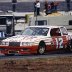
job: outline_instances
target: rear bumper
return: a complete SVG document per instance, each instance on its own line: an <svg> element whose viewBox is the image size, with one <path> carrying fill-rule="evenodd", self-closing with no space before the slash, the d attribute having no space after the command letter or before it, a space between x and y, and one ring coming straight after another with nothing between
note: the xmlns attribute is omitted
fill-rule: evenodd
<svg viewBox="0 0 72 72"><path fill-rule="evenodd" d="M21 47L13 46L0 46L0 49L1 53L6 54L28 54L37 53L38 46L19 46Z"/></svg>

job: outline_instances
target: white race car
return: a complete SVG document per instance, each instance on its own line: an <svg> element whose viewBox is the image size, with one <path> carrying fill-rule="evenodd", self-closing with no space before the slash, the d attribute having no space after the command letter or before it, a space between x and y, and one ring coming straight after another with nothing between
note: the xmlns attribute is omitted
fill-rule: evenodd
<svg viewBox="0 0 72 72"><path fill-rule="evenodd" d="M19 35L7 38L7 39L2 40L2 41L0 45L0 49L1 53L6 54L4 55L13 54L27 54L34 53L43 54L48 51L51 51L61 49L66 49L71 50L71 45L70 47L71 43L70 45L71 39L71 37L69 36L66 28L62 26L30 26L26 28L22 33L22 35Z"/></svg>

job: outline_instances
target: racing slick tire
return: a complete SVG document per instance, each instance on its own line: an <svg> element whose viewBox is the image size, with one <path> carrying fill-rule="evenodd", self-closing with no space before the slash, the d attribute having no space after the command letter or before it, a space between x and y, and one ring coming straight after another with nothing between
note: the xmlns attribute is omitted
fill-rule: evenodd
<svg viewBox="0 0 72 72"><path fill-rule="evenodd" d="M72 52L72 39L71 39L68 46L67 47L67 51Z"/></svg>
<svg viewBox="0 0 72 72"><path fill-rule="evenodd" d="M46 46L44 42L40 42L39 46L38 47L37 53L41 55L45 53L46 49Z"/></svg>
<svg viewBox="0 0 72 72"><path fill-rule="evenodd" d="M70 44L70 48L69 48L71 52L72 50L72 40L71 38Z"/></svg>

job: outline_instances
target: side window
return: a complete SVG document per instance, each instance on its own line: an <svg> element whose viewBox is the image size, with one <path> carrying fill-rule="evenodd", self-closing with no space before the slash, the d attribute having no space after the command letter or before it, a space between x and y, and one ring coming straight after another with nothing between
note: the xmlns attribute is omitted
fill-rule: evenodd
<svg viewBox="0 0 72 72"><path fill-rule="evenodd" d="M53 36L61 36L61 33L59 28L53 28L52 30L51 28L50 35Z"/></svg>
<svg viewBox="0 0 72 72"><path fill-rule="evenodd" d="M63 27L59 28L61 29L63 35L68 35L67 30Z"/></svg>

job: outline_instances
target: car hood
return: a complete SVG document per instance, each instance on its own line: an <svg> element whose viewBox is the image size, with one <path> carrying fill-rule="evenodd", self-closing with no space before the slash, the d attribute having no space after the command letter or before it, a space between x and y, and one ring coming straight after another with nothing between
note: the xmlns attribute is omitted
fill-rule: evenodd
<svg viewBox="0 0 72 72"><path fill-rule="evenodd" d="M5 39L2 41L9 42L31 42L38 41L45 38L47 36L32 36L22 35L18 35L16 36L10 37L6 39Z"/></svg>

